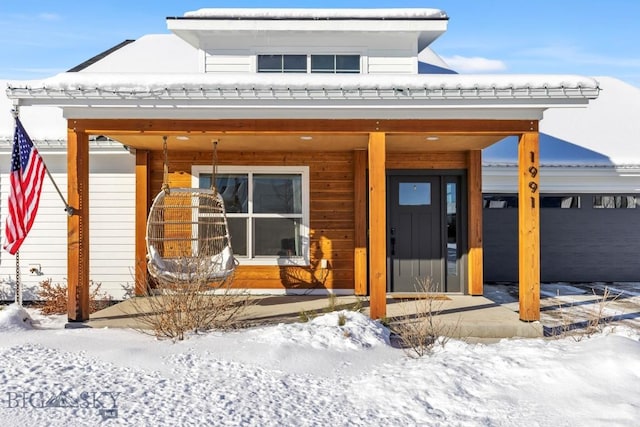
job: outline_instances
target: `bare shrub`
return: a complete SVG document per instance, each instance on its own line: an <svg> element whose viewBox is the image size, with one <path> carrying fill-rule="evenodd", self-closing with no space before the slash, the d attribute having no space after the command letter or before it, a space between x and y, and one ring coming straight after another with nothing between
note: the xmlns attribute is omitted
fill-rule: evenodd
<svg viewBox="0 0 640 427"><path fill-rule="evenodd" d="M38 300L35 305L44 314L66 314L68 309L67 305L68 297L68 288L66 284L53 283L51 278L41 281L37 293ZM111 297L104 292L101 292L101 283L90 281L89 306L90 314L106 307L111 303Z"/></svg>
<svg viewBox="0 0 640 427"><path fill-rule="evenodd" d="M401 316L404 320L392 326L392 330L400 339L402 346L410 357L422 357L431 353L436 345L444 346L459 329L459 321L452 325L443 321L440 315L445 300L437 292L437 286L430 277L419 279L415 288L416 296L413 300L412 309L405 308L404 312Z"/></svg>
<svg viewBox="0 0 640 427"><path fill-rule="evenodd" d="M186 338L188 333L197 333L217 329L230 329L239 325L241 316L251 302L250 295L245 291L232 289L233 274L215 282L207 280L207 271L189 271L193 282L172 281L165 278L157 279L151 288L148 283L146 296L132 299L132 303L144 326L141 331L152 334L159 338L167 338L175 340L182 340Z"/></svg>
<svg viewBox="0 0 640 427"><path fill-rule="evenodd" d="M580 341L595 334L603 331L611 322L611 317L606 315L606 311L610 305L620 297L621 293L616 295L612 295L610 288L605 285L602 296L599 296L593 288L592 291L595 299L589 310L580 312L575 311L574 303L567 305L562 304L562 302L558 302L558 310L560 325L552 329L551 337L559 338L570 337L575 341Z"/></svg>
<svg viewBox="0 0 640 427"><path fill-rule="evenodd" d="M327 306L321 310L314 310L310 311L302 310L298 313L299 320L303 323L309 322L311 320L321 313L325 313L325 314L343 310L351 311L361 313L364 307L364 300L358 296L354 302L340 303L336 294L331 293L328 295Z"/></svg>

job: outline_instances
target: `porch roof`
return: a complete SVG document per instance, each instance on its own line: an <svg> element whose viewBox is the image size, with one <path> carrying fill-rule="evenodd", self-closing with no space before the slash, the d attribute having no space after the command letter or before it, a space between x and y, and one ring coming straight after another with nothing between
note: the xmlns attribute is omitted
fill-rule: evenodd
<svg viewBox="0 0 640 427"><path fill-rule="evenodd" d="M65 118L118 118L127 108L126 117L149 118L394 118L414 119L446 118L507 119L540 119L544 109L554 106L582 106L599 94L598 82L591 78L573 75L383 75L259 74L79 73L63 73L51 78L30 84L8 84L7 96L22 105L55 105L65 108Z"/></svg>

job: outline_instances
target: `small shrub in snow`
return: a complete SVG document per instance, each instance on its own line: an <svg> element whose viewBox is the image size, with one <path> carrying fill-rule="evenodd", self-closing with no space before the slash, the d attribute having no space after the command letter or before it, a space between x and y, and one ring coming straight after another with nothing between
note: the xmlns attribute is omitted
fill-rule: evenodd
<svg viewBox="0 0 640 427"><path fill-rule="evenodd" d="M323 313L327 314L343 310L361 313L363 309L363 301L361 298L357 298L354 302L340 304L340 302L335 294L329 294L327 307L326 307L320 312L319 310L315 311L311 311L301 310L299 313L299 320L304 323L308 322L315 318L318 314Z"/></svg>
<svg viewBox="0 0 640 427"><path fill-rule="evenodd" d="M570 337L576 341L580 341L585 338L601 332L611 324L611 317L606 314L610 304L617 300L622 294L612 295L610 288L605 286L602 296L598 296L594 289L592 290L594 297L594 302L590 309L582 313L572 310L574 304L569 304L569 309L560 301L558 305L558 309L560 325L551 329L550 335L556 338Z"/></svg>
<svg viewBox="0 0 640 427"><path fill-rule="evenodd" d="M43 314L66 314L68 309L67 303L68 299L68 289L66 284L53 283L51 279L46 279L40 283L37 291L38 301L35 306L40 309ZM108 306L111 302L111 297L100 290L102 284L91 281L89 298L90 310L91 314Z"/></svg>
<svg viewBox="0 0 640 427"><path fill-rule="evenodd" d="M214 329L228 329L238 325L240 316L251 303L250 294L231 288L233 274L220 281L212 283L207 280L207 272L194 275L195 279L193 283L177 283L162 279L158 279L154 284L153 288L147 286L148 291L144 298L135 298L132 302L143 323L149 329L142 329L143 332L150 332L159 338L167 338L175 340L182 340L186 338L188 333L195 333L208 331Z"/></svg>
<svg viewBox="0 0 640 427"><path fill-rule="evenodd" d="M304 310L301 310L299 313L299 320L303 323L309 322L309 321L313 319L314 315Z"/></svg>
<svg viewBox="0 0 640 427"><path fill-rule="evenodd" d="M450 338L458 328L457 324L452 326L443 322L438 316L442 310L443 300L436 295L437 287L429 277L424 279L420 279L416 287L416 296L414 303L413 311L408 310L403 317L408 319L394 326L393 330L400 340L407 354L413 357L421 357L431 353L435 345L439 344L444 347Z"/></svg>
<svg viewBox="0 0 640 427"><path fill-rule="evenodd" d="M338 326L343 326L346 324L347 318L345 314L343 313L339 313L338 318Z"/></svg>

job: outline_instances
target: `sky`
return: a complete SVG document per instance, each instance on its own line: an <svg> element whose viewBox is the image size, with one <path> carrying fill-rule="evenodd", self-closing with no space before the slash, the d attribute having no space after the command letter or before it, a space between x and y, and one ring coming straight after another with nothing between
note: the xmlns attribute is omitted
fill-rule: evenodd
<svg viewBox="0 0 640 427"><path fill-rule="evenodd" d="M460 73L503 73L576 74L591 76L612 76L640 88L640 0L547 0L525 1L503 0L366 0L270 0L237 0L233 2L206 0L103 0L99 1L73 0L29 0L13 1L3 0L0 4L0 79L16 80L45 78L66 70L127 39L135 39L149 33L167 33L165 18L169 16L182 16L185 12L210 7L387 8L437 8L445 11L450 18L447 31L431 47Z"/></svg>

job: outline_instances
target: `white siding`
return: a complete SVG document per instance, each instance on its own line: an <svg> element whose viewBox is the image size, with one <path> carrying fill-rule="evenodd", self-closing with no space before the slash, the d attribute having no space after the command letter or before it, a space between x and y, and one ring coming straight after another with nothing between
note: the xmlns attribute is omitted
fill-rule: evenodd
<svg viewBox="0 0 640 427"><path fill-rule="evenodd" d="M271 33L267 38L259 34L220 34L215 38L202 40L205 57L205 72L233 73L238 72L255 72L255 55L262 54L356 54L363 58L362 73L398 73L417 74L417 56L418 52L416 34L392 34L372 32L359 34L336 32L324 33L292 32Z"/></svg>
<svg viewBox="0 0 640 427"><path fill-rule="evenodd" d="M376 52L370 52L368 58L368 73L372 74L381 73L413 74L417 74L417 55L411 56L410 52L392 51L378 51Z"/></svg>
<svg viewBox="0 0 640 427"><path fill-rule="evenodd" d="M248 73L253 71L252 65L253 61L252 56L246 52L242 53L237 52L231 53L226 51L222 52L217 51L213 52L207 52L205 56L205 72L212 73Z"/></svg>
<svg viewBox="0 0 640 427"><path fill-rule="evenodd" d="M90 279L96 283L101 283L101 289L116 299L122 299L134 285L133 270L135 255L135 157L125 151L109 153L92 153L90 157L89 197L90 215ZM39 283L49 278L55 283L65 284L67 275L67 216L62 202L49 178L45 178L39 209L32 229L20 250L20 270L25 300L33 299ZM13 300L16 271L15 257L3 250L0 254L0 300ZM42 155L58 186L66 198L67 185L66 174L66 152L48 153L41 149ZM7 199L9 192L8 172L3 172L0 176L0 196L1 200L0 219L3 232L7 211ZM28 271L30 264L40 264L41 275L32 274ZM3 151L0 155L0 163L9 165L9 154Z"/></svg>
<svg viewBox="0 0 640 427"><path fill-rule="evenodd" d="M547 193L640 193L640 167L620 169L610 167L604 168L590 167L544 167L540 168L540 193ZM518 167L483 166L482 183L483 193L518 193Z"/></svg>

